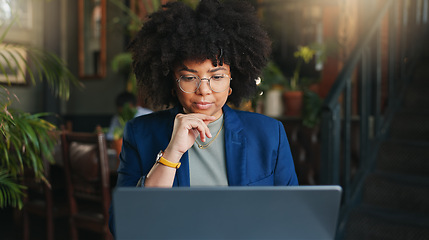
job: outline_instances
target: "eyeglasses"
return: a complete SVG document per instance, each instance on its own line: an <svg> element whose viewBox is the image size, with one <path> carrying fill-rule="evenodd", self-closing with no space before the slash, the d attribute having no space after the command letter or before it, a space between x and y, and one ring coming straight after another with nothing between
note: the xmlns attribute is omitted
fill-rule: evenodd
<svg viewBox="0 0 429 240"><path fill-rule="evenodd" d="M228 89L229 87L230 82L232 79L229 75L225 74L218 74L214 75L209 78L200 78L196 75L192 74L181 75L179 79L175 79L178 83L181 90L186 93L195 93L199 88L203 80L207 80L210 88L213 92L218 92L216 93L222 92Z"/></svg>

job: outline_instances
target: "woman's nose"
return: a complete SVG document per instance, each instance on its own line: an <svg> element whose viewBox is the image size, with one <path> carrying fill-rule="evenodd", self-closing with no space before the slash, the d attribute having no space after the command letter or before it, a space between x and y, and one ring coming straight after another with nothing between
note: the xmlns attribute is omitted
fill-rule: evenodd
<svg viewBox="0 0 429 240"><path fill-rule="evenodd" d="M211 93L212 91L209 84L210 84L210 83L209 79L201 79L201 82L199 88L197 89L197 93L204 95L207 94Z"/></svg>

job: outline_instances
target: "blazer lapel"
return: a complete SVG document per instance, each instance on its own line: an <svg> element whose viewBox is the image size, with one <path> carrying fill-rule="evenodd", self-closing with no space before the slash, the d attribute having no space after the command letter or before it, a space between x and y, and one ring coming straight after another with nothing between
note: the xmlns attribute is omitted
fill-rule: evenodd
<svg viewBox="0 0 429 240"><path fill-rule="evenodd" d="M229 186L241 186L247 184L246 180L247 158L246 153L247 153L246 149L247 145L241 121L233 110L226 105L223 107L224 113L225 123L225 151L227 172L228 182Z"/></svg>

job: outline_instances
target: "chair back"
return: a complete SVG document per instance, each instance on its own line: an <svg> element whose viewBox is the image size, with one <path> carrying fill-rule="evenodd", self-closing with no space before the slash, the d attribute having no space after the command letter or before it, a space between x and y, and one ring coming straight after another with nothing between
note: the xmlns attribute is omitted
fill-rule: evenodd
<svg viewBox="0 0 429 240"><path fill-rule="evenodd" d="M63 132L61 137L62 141L63 158L70 212L71 236L73 240L78 238L77 228L82 228L101 233L106 236L110 234L108 228L108 210L110 205L111 199L109 176L109 169L106 140L104 133L89 133Z"/></svg>
<svg viewBox="0 0 429 240"><path fill-rule="evenodd" d="M46 228L46 239L50 240L54 240L54 228L55 226L54 219L62 218L66 218L68 214L68 207L67 200L65 196L65 188L63 168L57 165L53 165L44 157L42 157L43 161L43 179L36 177L33 169L26 167L24 169L21 180L23 185L26 186L25 193L25 198L23 199L22 220L22 239L26 240L30 238L30 225L35 224L30 222L30 215L36 215L45 218ZM53 154L54 158L57 157L56 150Z"/></svg>

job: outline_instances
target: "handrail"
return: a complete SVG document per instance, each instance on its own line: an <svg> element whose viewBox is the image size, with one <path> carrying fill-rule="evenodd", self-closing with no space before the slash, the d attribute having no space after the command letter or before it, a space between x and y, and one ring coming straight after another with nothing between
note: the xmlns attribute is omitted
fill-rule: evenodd
<svg viewBox="0 0 429 240"><path fill-rule="evenodd" d="M371 115L369 104L367 101L369 96L365 96L371 91L371 86L368 81L372 78L372 64L370 64L371 59L369 50L371 47L376 49L378 54L380 47L380 41L377 36L376 46L371 46L374 41L374 37L379 35L381 23L386 14L393 4L394 0L387 0L380 11L375 13L368 21L372 24L360 40L352 52L348 60L339 74L326 98L322 107L321 137L322 139L322 159L321 178L320 180L321 184L340 184L340 168L341 162L340 158L341 144L341 122L343 122L343 141L346 142L343 155L345 159L344 171L347 178L350 173L350 143L351 133L350 129L351 125L351 87L352 76L356 69L360 68L361 72L360 89L361 94L360 99L360 113L358 116L360 119L361 141L361 159L366 159L367 153L365 146L367 145L369 136L368 132L369 124L366 119ZM348 199L350 195L349 183L347 179L342 183L345 193L345 198ZM376 66L378 70L382 67L377 55L377 59ZM344 104L342 107L339 98L343 94L344 100ZM341 115L341 110L343 110L343 118Z"/></svg>
<svg viewBox="0 0 429 240"><path fill-rule="evenodd" d="M383 7L381 11L374 15L368 22L374 23L367 32L363 35L362 40L358 41L358 43L350 55L350 57L347 61L340 73L338 74L337 79L332 86L331 90L328 94L324 102L323 108L333 109L336 102L338 98L341 94L342 89L344 88L349 76L351 75L361 57L360 53L362 52L374 35L377 29L379 29L380 24L389 8L390 8L394 1L395 0L388 0Z"/></svg>
<svg viewBox="0 0 429 240"><path fill-rule="evenodd" d="M427 34L429 27L425 14L416 14L420 11L428 13L429 9L422 9L422 5L427 8L429 0L424 0L426 4L417 5L416 1L404 0L386 0L380 8L368 20L369 26L360 39L336 79L322 106L321 133L321 159L320 184L327 185L341 185L343 189L343 198L340 223L350 208L361 200L359 198L365 176L373 169L380 142L386 138L386 132L394 113L397 109L405 87L410 78L414 61L418 55L418 47L422 40L422 35ZM358 157L352 155L351 145L352 131L353 124L359 128L359 142ZM388 39L384 43L388 43L388 48L382 48L382 35L387 32ZM383 21L388 16L388 29L384 28ZM388 60L382 57L385 50L388 50ZM382 71L387 65L387 71Z"/></svg>

